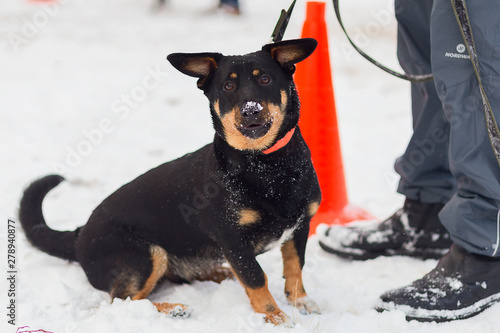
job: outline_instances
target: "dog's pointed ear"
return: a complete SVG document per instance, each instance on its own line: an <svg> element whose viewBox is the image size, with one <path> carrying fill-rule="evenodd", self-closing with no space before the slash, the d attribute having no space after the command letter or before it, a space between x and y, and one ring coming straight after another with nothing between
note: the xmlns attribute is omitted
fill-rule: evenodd
<svg viewBox="0 0 500 333"><path fill-rule="evenodd" d="M198 83L198 88L203 89L208 82L207 80L218 67L218 62L224 56L219 53L174 53L167 56L168 61L178 70L186 75L199 78Z"/></svg>
<svg viewBox="0 0 500 333"><path fill-rule="evenodd" d="M312 38L305 38L301 39L289 40L268 44L263 46L262 50L270 54L272 58L279 62L282 67L291 71L294 72L295 68L294 64L304 60L312 54L316 48L317 44L316 40Z"/></svg>

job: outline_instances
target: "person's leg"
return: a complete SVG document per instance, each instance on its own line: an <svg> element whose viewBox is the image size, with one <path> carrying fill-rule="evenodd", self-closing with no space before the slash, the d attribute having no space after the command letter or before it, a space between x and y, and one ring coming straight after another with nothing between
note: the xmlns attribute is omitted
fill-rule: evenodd
<svg viewBox="0 0 500 333"><path fill-rule="evenodd" d="M333 226L323 234L319 233L321 247L329 252L353 259L368 259L383 255L406 255L427 258L439 258L446 252L451 244L447 233L438 219L439 212L455 191L455 182L450 172L448 163L449 127L433 82L411 83L412 99L412 112L414 133L403 156L396 161L395 168L401 177L398 189L407 199L402 209L398 210L393 216L381 223L365 224L357 226ZM398 21L398 57L401 65L406 72L414 74L425 74L431 72L430 46L430 18L433 0L396 0L395 10Z"/></svg>
<svg viewBox="0 0 500 333"><path fill-rule="evenodd" d="M395 169L401 177L397 191L410 199L426 203L446 203L454 193L456 189L455 181L450 171L448 157L449 135L449 123L444 115L442 104L438 96L434 82L411 83L413 134L405 152L395 163ZM398 59L405 72L415 74L426 74L431 72L430 37L430 17L433 1L428 0L424 1L396 1L396 16L398 20Z"/></svg>
<svg viewBox="0 0 500 333"><path fill-rule="evenodd" d="M454 243L447 255L442 258L435 269L409 286L385 293L382 297L381 310L400 309L406 313L408 319L427 321L445 321L467 318L477 314L500 300L499 220L500 198L500 167L491 147L487 131L483 105L476 76L463 44L463 39L449 0L435 0L431 18L432 63L436 86L450 124L450 169L458 181L458 190L440 213L440 218L448 230ZM498 89L500 82L500 18L497 13L500 3L486 0L475 0L467 2L483 83L496 118L500 120L500 93Z"/></svg>
<svg viewBox="0 0 500 333"><path fill-rule="evenodd" d="M495 156L488 136L484 108L480 93L479 84L472 66L470 59L457 58L456 54L467 55L467 51L463 51L463 40L455 18L451 11L450 1L440 0L443 4L437 4L433 14L432 53L433 70L438 91L451 125L450 144L450 158L451 170L458 182L458 191L445 206L440 215L440 219L448 230L454 242L470 252L488 256L500 256L499 223L500 195L500 166ZM500 121L500 17L498 13L500 1L474 0L467 3L480 69L482 82L496 119ZM453 31L443 33L442 16L447 17L446 26L454 24Z"/></svg>

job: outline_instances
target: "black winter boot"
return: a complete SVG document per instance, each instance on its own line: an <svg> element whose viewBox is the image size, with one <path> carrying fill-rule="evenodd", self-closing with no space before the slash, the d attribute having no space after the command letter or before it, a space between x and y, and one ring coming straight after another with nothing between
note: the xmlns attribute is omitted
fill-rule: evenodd
<svg viewBox="0 0 500 333"><path fill-rule="evenodd" d="M380 256L388 256L401 255L424 258L431 258L438 259L447 252L451 244L448 232L441 224L438 218L439 211L443 208L443 204L432 204L406 199L404 206L388 219L382 222L373 223L367 222L359 222L346 226L332 226L323 233L319 232L320 246L326 251L348 259L363 260L370 259Z"/></svg>
<svg viewBox="0 0 500 333"><path fill-rule="evenodd" d="M486 257L470 253L456 245L452 245L449 252L439 262L436 268L422 278L403 288L387 292L381 296L382 304L376 309L380 311L389 310L402 310L406 315L406 320L431 321L442 322L468 318L478 314L500 300L500 258Z"/></svg>

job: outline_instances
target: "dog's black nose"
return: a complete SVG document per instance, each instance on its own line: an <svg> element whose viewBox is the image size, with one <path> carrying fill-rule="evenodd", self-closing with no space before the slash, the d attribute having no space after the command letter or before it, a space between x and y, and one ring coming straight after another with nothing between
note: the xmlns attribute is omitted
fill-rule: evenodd
<svg viewBox="0 0 500 333"><path fill-rule="evenodd" d="M247 102L241 110L241 114L245 117L248 117L256 115L262 111L264 109L263 108L261 104L257 102Z"/></svg>

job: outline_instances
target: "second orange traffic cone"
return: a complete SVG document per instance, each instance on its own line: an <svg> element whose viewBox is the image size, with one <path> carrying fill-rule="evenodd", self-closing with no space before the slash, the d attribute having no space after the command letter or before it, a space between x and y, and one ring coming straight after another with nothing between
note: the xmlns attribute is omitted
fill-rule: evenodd
<svg viewBox="0 0 500 333"><path fill-rule="evenodd" d="M317 173L322 193L322 202L316 215L311 222L310 235L314 234L317 226L322 223L329 224L342 224L356 220L364 220L373 218L370 214L361 209L349 204L346 187L336 112L329 54L327 31L325 19L325 2L307 2L306 18L303 28L302 37L312 37L318 41L318 46L315 52L305 60L297 65L295 77L301 103L301 116L299 124L301 132L311 151L313 163Z"/></svg>

